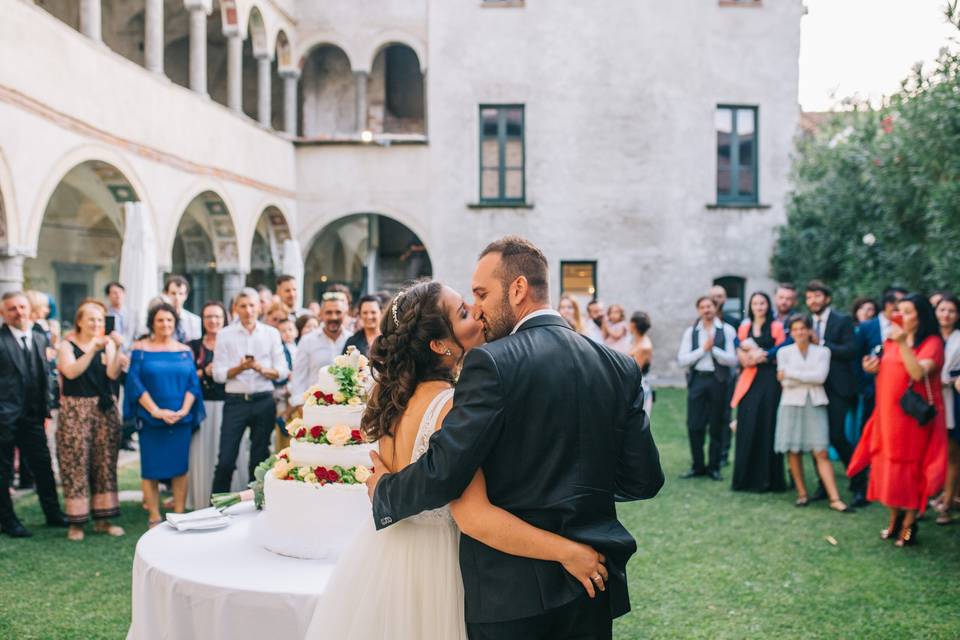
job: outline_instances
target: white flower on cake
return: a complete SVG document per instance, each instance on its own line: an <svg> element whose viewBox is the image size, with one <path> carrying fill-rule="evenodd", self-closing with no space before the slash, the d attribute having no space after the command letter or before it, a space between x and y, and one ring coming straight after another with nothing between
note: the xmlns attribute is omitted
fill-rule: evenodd
<svg viewBox="0 0 960 640"><path fill-rule="evenodd" d="M372 474L368 468L363 466L356 466L353 470L354 476L357 481L363 484Z"/></svg>
<svg viewBox="0 0 960 640"><path fill-rule="evenodd" d="M295 436L301 427L305 427L304 421L300 418L296 418L286 425L286 430L290 436Z"/></svg>
<svg viewBox="0 0 960 640"><path fill-rule="evenodd" d="M348 405L357 406L362 404L362 400L358 397L351 397L347 402Z"/></svg>
<svg viewBox="0 0 960 640"><path fill-rule="evenodd" d="M349 366L350 362L348 356L344 355L339 355L334 360L334 365L338 367L344 367Z"/></svg>
<svg viewBox="0 0 960 640"><path fill-rule="evenodd" d="M337 404L342 404L347 401L347 399L343 394L338 391L339 392L337 392L333 394L334 402Z"/></svg>
<svg viewBox="0 0 960 640"><path fill-rule="evenodd" d="M274 467L273 472L276 478L281 479L285 479L290 471L290 466L286 459L280 457L277 461Z"/></svg>
<svg viewBox="0 0 960 640"><path fill-rule="evenodd" d="M350 428L344 425L335 425L326 432L327 441L332 445L341 446L346 444L352 440L352 433Z"/></svg>

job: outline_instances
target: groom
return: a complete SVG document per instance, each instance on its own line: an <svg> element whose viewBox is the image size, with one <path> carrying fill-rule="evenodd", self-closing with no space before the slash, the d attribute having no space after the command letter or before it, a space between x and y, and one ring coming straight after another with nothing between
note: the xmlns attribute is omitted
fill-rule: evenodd
<svg viewBox="0 0 960 640"><path fill-rule="evenodd" d="M549 305L547 260L537 247L520 237L506 237L489 245L481 255L472 280L476 316L482 323L488 344L471 350L465 360L451 410L424 456L400 472L389 475L374 453L375 474L368 481L376 527L383 528L427 509L440 508L459 497L480 467L484 470L490 502L534 525L593 547L605 556L610 579L605 591L590 599L581 585L558 564L503 554L463 534L460 542L460 560L465 592L465 616L470 639L612 638L612 619L630 611L625 566L637 547L633 537L618 521L614 502L655 497L664 482L658 455L643 408L640 370L633 360L577 334Z"/></svg>

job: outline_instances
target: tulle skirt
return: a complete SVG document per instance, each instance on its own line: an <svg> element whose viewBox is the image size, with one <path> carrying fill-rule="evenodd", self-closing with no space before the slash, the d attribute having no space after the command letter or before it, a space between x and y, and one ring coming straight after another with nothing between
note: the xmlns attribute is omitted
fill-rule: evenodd
<svg viewBox="0 0 960 640"><path fill-rule="evenodd" d="M372 520L368 521L352 545L344 552L317 605L306 636L307 640L324 640L332 638L339 640L466 640L463 588L458 559L459 532L450 517L426 519L417 516L379 531L375 530Z"/></svg>

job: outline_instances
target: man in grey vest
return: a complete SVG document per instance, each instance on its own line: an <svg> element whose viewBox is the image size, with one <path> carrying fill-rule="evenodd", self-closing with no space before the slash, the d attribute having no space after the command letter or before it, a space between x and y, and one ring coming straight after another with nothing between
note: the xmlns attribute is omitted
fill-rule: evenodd
<svg viewBox="0 0 960 640"><path fill-rule="evenodd" d="M710 296L701 296L696 303L699 319L692 327L687 328L683 336L678 354L678 364L687 370L687 425L692 457L692 468L680 477L685 478L708 476L714 480L721 480L720 465L723 430L729 428L725 417L729 399L727 391L737 360L735 348L736 334L735 329L720 318L716 304ZM710 439L708 460L705 464L703 449L708 425Z"/></svg>

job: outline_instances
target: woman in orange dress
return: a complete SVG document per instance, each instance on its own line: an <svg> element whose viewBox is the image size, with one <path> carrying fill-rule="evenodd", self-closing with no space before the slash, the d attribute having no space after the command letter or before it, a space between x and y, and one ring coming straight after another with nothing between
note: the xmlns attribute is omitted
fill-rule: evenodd
<svg viewBox="0 0 960 640"><path fill-rule="evenodd" d="M918 513L922 514L931 495L940 489L945 478L947 441L942 394L938 383L944 359L944 345L933 310L925 297L911 293L898 303L901 324L895 320L880 357L870 356L863 359L864 371L876 374L876 407L865 428L847 471L850 477L869 466L871 470L867 498L887 506L890 513L888 527L880 532L883 539L896 538L897 547L916 543ZM902 410L900 400L909 387L936 408L936 416L923 425Z"/></svg>

